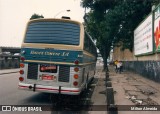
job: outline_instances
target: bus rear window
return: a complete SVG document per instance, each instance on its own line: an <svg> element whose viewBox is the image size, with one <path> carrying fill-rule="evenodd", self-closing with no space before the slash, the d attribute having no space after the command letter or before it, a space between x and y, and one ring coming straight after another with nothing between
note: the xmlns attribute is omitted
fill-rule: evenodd
<svg viewBox="0 0 160 114"><path fill-rule="evenodd" d="M80 26L77 24L62 22L58 22L48 21L46 22L35 22L28 25L30 26L28 26L25 38L24 43L36 43L53 44L57 44L74 45L79 45L80 35Z"/></svg>

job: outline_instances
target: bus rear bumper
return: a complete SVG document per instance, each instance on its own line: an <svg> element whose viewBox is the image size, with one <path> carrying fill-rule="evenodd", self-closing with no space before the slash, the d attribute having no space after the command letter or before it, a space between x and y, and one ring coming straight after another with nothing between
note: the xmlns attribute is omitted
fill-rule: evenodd
<svg viewBox="0 0 160 114"><path fill-rule="evenodd" d="M81 89L79 88L75 88L63 87L59 87L47 86L35 84L31 84L19 83L18 88L23 90L34 91L41 92L52 93L59 94L60 92L60 94L75 95L79 95L81 91Z"/></svg>

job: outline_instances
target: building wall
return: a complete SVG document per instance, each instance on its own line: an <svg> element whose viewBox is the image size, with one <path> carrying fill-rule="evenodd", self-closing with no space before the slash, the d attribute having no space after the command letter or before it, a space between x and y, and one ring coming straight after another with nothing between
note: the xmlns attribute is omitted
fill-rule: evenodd
<svg viewBox="0 0 160 114"><path fill-rule="evenodd" d="M149 60L147 61L127 61L123 62L124 69L132 71L137 73L143 76L144 77L145 77L154 81L160 83L160 61L153 61Z"/></svg>
<svg viewBox="0 0 160 114"><path fill-rule="evenodd" d="M116 60L123 61L123 65L125 70L129 70L137 73L140 74L145 77L149 79L153 80L160 83L160 53L156 53L151 55L147 55L136 57L133 52L131 52L127 49L123 51L122 51L120 47L115 47L113 51L113 60Z"/></svg>
<svg viewBox="0 0 160 114"><path fill-rule="evenodd" d="M113 60L116 61L114 60L127 61L131 61L135 60L135 58L132 52L131 53L129 49L125 49L124 51L120 49L122 48L120 47L115 47L113 50Z"/></svg>
<svg viewBox="0 0 160 114"><path fill-rule="evenodd" d="M129 61L148 61L146 60L150 61L148 60L153 61L154 60L155 61L159 61L160 59L160 53L151 54L151 55L137 56L138 57L134 56L134 50L132 53L129 49L125 49L123 52L121 49L121 47L115 47L113 50L113 60Z"/></svg>

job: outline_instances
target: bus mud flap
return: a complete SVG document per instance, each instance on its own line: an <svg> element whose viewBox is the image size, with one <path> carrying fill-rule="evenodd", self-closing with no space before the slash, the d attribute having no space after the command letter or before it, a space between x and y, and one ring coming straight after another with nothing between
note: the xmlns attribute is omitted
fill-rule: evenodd
<svg viewBox="0 0 160 114"><path fill-rule="evenodd" d="M62 109L60 109L61 107L61 99L62 101L61 96L61 86L59 86L59 87L58 100L57 109L60 110Z"/></svg>
<svg viewBox="0 0 160 114"><path fill-rule="evenodd" d="M33 89L34 93L36 89L36 84L34 84Z"/></svg>
<svg viewBox="0 0 160 114"><path fill-rule="evenodd" d="M61 93L61 86L59 86L59 96Z"/></svg>

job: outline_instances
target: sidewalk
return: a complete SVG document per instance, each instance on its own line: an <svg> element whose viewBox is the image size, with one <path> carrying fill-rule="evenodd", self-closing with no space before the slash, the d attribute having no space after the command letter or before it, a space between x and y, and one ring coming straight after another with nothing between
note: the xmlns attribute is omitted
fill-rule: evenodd
<svg viewBox="0 0 160 114"><path fill-rule="evenodd" d="M102 72L103 68L102 70L103 66L102 65L98 65L97 67L96 65L96 73L94 78L97 79L97 82L93 85L90 86L95 86L95 88L93 94L91 98L92 105L97 106L99 106L98 110L99 110L100 107L104 105L104 106L108 105L106 103L106 88L104 78L105 80L105 72ZM107 114L107 112L106 112L107 108L106 106L106 109L106 110L102 111L89 111L87 114ZM103 108L102 110L105 108L103 107Z"/></svg>
<svg viewBox="0 0 160 114"><path fill-rule="evenodd" d="M126 71L125 71L120 74L115 72L115 70L113 66L109 66L109 78L111 79L113 90L114 88L114 94L115 104L119 106L123 105L127 106L128 105L138 106L139 105L148 105L146 106L153 105L160 105L160 83L157 83L151 80L147 79L143 77L138 74L132 72ZM118 114L159 114L159 111L119 111ZM159 107L160 109L160 106Z"/></svg>
<svg viewBox="0 0 160 114"><path fill-rule="evenodd" d="M6 74L15 73L19 72L19 68L15 68L17 69L0 69L0 75Z"/></svg>

